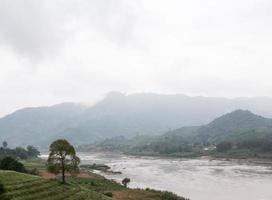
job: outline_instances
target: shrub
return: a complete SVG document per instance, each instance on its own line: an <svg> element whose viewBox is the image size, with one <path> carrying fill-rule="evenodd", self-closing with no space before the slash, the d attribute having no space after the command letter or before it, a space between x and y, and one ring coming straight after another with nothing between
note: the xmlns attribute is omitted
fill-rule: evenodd
<svg viewBox="0 0 272 200"><path fill-rule="evenodd" d="M166 191L164 192L163 192L161 196L161 200L189 200L182 197L180 197L175 194L171 192Z"/></svg>
<svg viewBox="0 0 272 200"><path fill-rule="evenodd" d="M0 169L5 170L11 170L19 172L26 173L27 171L22 163L18 162L18 161L11 157L5 157L0 163Z"/></svg>

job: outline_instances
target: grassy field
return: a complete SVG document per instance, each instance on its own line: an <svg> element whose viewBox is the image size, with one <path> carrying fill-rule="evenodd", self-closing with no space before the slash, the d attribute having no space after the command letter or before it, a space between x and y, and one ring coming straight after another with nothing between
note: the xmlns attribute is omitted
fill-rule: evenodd
<svg viewBox="0 0 272 200"><path fill-rule="evenodd" d="M126 188L118 183L114 181L106 179L102 177L93 178L87 177L69 177L67 180L68 184L62 184L55 179L46 179L42 177L10 171L0 171L0 179L4 186L6 190L5 196L12 200L82 200L154 200L185 200L185 199L168 192L164 192L147 189L146 190L138 189L132 189Z"/></svg>
<svg viewBox="0 0 272 200"><path fill-rule="evenodd" d="M44 200L61 200L65 199L70 200L83 200L87 199L102 200L109 200L110 198L100 193L98 193L93 190L83 187L75 182L66 184L62 184L55 180L50 180L42 178L42 177L25 174L15 172L11 171L0 171L0 179L4 186L6 190L5 194L9 199L14 200L37 200L35 199Z"/></svg>

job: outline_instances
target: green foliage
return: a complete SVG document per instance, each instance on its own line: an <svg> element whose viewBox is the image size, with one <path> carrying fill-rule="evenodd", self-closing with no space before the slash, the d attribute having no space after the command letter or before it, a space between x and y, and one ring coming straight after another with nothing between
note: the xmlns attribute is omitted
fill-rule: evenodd
<svg viewBox="0 0 272 200"><path fill-rule="evenodd" d="M217 143L217 152L224 153L231 151L242 150L249 150L250 154L255 155L255 153L272 153L272 119L268 119L254 114L246 110L237 110L235 111L224 115L214 120L209 124L198 127L183 127L175 130L171 130L161 136L147 137L146 138L138 136L131 139L127 139L124 137L118 137L106 140L93 147L104 150L117 150L133 154L154 155L158 155L162 154L166 155L185 156L195 156L211 154L215 152L214 148Z"/></svg>
<svg viewBox="0 0 272 200"><path fill-rule="evenodd" d="M171 192L168 192L166 191L162 193L161 196L161 200L187 200L185 198L177 196L177 195Z"/></svg>
<svg viewBox="0 0 272 200"><path fill-rule="evenodd" d="M18 161L11 157L5 157L5 158L1 160L0 165L0 169L3 170L12 170L14 171L26 173L27 171L22 163L18 162Z"/></svg>
<svg viewBox="0 0 272 200"><path fill-rule="evenodd" d="M28 146L27 149L26 149L22 147L17 147L14 149L8 148L6 143L5 147L3 143L3 147L0 148L0 158L6 157L8 156L21 159L33 158L37 158L40 153L37 148L36 148L32 146Z"/></svg>
<svg viewBox="0 0 272 200"><path fill-rule="evenodd" d="M220 142L220 143L216 145L216 150L219 152L226 152L232 149L232 144L229 142L223 141L225 142Z"/></svg>
<svg viewBox="0 0 272 200"><path fill-rule="evenodd" d="M76 156L76 153L74 148L67 140L63 139L61 139L54 141L50 146L49 151L49 155L47 163L48 167L48 171L57 174L61 172L62 176L62 182L65 183L65 173L68 172L74 175L78 174L79 169L78 164L79 166L80 161L79 157Z"/></svg>
<svg viewBox="0 0 272 200"><path fill-rule="evenodd" d="M6 190L5 195L7 197L11 200L59 200L63 199L68 200L110 200L110 198L103 195L94 191L95 190L85 188L84 186L76 182L72 184L61 184L57 181L44 179L40 177L31 175L25 174L9 171L0 171L0 178ZM1 197L0 195L0 199L3 200Z"/></svg>
<svg viewBox="0 0 272 200"><path fill-rule="evenodd" d="M33 157L37 157L41 154L40 153L37 148L33 147L35 146L28 145L27 148L28 156Z"/></svg>

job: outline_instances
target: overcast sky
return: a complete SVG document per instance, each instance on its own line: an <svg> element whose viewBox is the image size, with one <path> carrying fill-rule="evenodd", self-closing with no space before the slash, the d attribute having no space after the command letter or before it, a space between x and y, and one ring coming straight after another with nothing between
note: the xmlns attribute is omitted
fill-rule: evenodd
<svg viewBox="0 0 272 200"><path fill-rule="evenodd" d="M229 97L244 96L272 96L272 0L136 0L16 0L0 0L0 116L26 106L50 105L66 101L92 103L96 101L109 91L120 91L126 93L143 92L166 93L182 93L190 95L221 96Z"/></svg>

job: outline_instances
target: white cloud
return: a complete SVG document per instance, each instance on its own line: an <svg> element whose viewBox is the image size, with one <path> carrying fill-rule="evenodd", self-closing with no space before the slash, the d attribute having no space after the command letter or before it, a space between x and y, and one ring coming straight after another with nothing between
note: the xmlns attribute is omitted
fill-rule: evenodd
<svg viewBox="0 0 272 200"><path fill-rule="evenodd" d="M21 107L52 104L64 101L96 101L103 93L113 90L128 92L146 92L200 94L211 96L269 96L272 91L272 84L270 80L272 59L270 59L272 40L271 36L272 30L272 3L267 0L194 0L190 1L180 0L161 1L157 0L128 1L122 0L43 0L39 1L33 0L1 0L0 8L0 91L3 96L0 100L0 114L4 114Z"/></svg>

